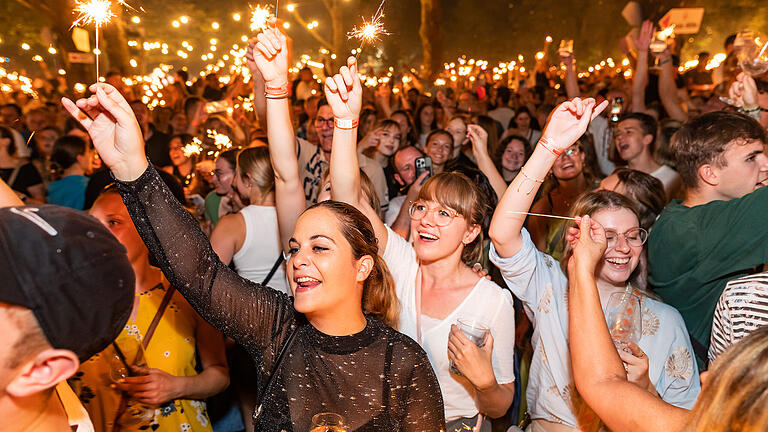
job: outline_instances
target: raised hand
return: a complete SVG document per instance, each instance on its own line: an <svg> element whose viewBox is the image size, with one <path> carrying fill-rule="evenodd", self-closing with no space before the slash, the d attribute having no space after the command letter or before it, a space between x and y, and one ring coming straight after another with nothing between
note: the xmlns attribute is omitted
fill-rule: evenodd
<svg viewBox="0 0 768 432"><path fill-rule="evenodd" d="M91 97L78 100L74 102L67 98L62 98L62 105L88 132L100 157L111 169L117 180L130 181L137 179L146 169L148 164L145 153L142 131L130 106L123 96L113 86L103 83L98 83L90 86L90 91L94 93Z"/></svg>
<svg viewBox="0 0 768 432"><path fill-rule="evenodd" d="M467 125L467 135L470 140L472 144L472 148L475 153L487 154L488 150L487 145L488 134L482 127L474 124Z"/></svg>
<svg viewBox="0 0 768 432"><path fill-rule="evenodd" d="M358 120L362 105L362 87L359 76L357 72L357 66L355 57L349 57L347 62L349 66L342 66L339 73L331 77L326 78L325 92L326 98L333 112L335 118L347 120Z"/></svg>
<svg viewBox="0 0 768 432"><path fill-rule="evenodd" d="M581 99L577 97L570 101L567 101L557 106L550 116L549 120L543 132L543 137L547 139L553 146L557 150L564 151L574 143L584 134L591 120L598 116L608 105L608 100L604 101L599 106L595 106L595 101L593 98Z"/></svg>
<svg viewBox="0 0 768 432"><path fill-rule="evenodd" d="M654 30L654 26L653 22L647 20L643 22L641 27L637 38L633 38L633 42L639 53L643 52L646 53L648 52L650 44L652 40Z"/></svg>
<svg viewBox="0 0 768 432"><path fill-rule="evenodd" d="M566 235L566 239L570 244L573 250L573 255L569 264L569 272L572 264L577 267L594 270L599 262L602 258L607 246L607 242L605 230L600 224L592 220L587 214L576 221L578 227L569 227Z"/></svg>
<svg viewBox="0 0 768 432"><path fill-rule="evenodd" d="M270 25L267 29L260 33L255 39L251 39L246 54L246 62L252 70L254 65L261 73L266 83L271 87L278 87L288 84L288 62L289 58L288 39L282 32Z"/></svg>
<svg viewBox="0 0 768 432"><path fill-rule="evenodd" d="M748 74L741 72L737 77L736 81L732 83L729 89L729 97L733 100L735 105L743 109L748 110L759 107L757 86L755 80Z"/></svg>

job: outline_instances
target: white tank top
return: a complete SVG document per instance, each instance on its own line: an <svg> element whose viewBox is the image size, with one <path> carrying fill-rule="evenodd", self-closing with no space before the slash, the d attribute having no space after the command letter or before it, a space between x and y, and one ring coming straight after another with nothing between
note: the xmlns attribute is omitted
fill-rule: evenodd
<svg viewBox="0 0 768 432"><path fill-rule="evenodd" d="M282 252L280 245L276 211L275 206L263 206L249 205L239 211L244 219L246 228L246 234L243 244L233 257L233 261L239 275L256 283L262 283L274 265L278 257ZM268 283L268 286L291 295L283 263L281 264Z"/></svg>

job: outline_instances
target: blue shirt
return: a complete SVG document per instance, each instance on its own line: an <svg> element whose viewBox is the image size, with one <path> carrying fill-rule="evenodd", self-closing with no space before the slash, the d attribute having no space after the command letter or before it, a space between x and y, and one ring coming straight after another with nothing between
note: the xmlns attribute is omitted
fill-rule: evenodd
<svg viewBox="0 0 768 432"><path fill-rule="evenodd" d="M79 210L83 210L85 201L85 192L90 178L82 175L71 175L50 183L47 201L48 203L72 208Z"/></svg>

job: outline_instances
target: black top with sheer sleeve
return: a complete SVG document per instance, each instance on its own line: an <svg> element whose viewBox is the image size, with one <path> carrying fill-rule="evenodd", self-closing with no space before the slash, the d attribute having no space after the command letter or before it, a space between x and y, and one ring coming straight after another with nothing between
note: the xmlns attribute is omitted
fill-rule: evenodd
<svg viewBox="0 0 768 432"><path fill-rule="evenodd" d="M264 400L261 413L255 418L255 430L308 432L314 414L333 411L345 417L351 431L419 431L432 432L445 430L443 404L438 382L425 353L415 341L368 316L366 327L357 334L339 337L326 335L314 328L293 306L292 297L242 278L228 268L219 260L199 226L171 194L152 165L134 182L118 182L118 187L138 231L167 278L208 322L244 346L256 362L259 394L263 394L268 379L283 344L295 328L297 333Z"/></svg>

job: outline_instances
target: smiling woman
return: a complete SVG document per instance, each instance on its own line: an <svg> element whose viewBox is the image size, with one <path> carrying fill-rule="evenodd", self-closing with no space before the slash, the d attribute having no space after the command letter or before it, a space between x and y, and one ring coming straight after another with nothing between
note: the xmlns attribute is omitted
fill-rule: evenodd
<svg viewBox="0 0 768 432"><path fill-rule="evenodd" d="M490 254L491 260L499 267L508 286L523 303L534 326L533 351L527 397L529 412L535 424L534 430L599 430L599 420L578 397L573 386L568 345L568 281L565 265L573 252L566 247L561 268L552 257L539 251L522 225L524 220L520 213L527 211L543 176L556 166L555 172L569 170L573 157L579 155L574 144L593 116L598 116L604 105L595 109L593 100L566 102L556 109L534 153L504 194L492 220L490 234L493 244ZM700 389L697 370L685 326L678 312L671 307L647 297L642 297L642 335L632 354L620 350L619 355L625 363L628 379L652 393L657 393L670 404L689 409L693 406ZM604 227L609 245L595 271L600 298L604 308L611 294L629 291L642 295L629 284L638 273L638 263L648 234L639 226L638 211L628 198L611 191L599 191L585 194L572 204L571 216L588 215Z"/></svg>
<svg viewBox="0 0 768 432"><path fill-rule="evenodd" d="M304 213L296 225L287 266L292 290L298 291L295 305L290 296L240 277L219 260L196 221L173 197L145 156L141 130L125 98L113 87L106 84L93 84L93 97L72 102L65 98L62 105L88 130L100 155L113 172L121 194L139 234L167 277L207 321L245 347L256 364L259 401L255 406L254 431L308 431L313 415L323 412L341 413L349 430L363 432L384 430L410 432L443 430L444 424L438 385L425 353L417 344L376 318L391 308L386 296L365 293L388 292L385 269L376 258L377 248L370 228L356 209L344 204L323 204ZM286 38L278 31L270 27L251 48L266 79L275 68L268 59L287 55ZM286 114L289 107L286 98L269 99L269 109L274 113ZM357 221L354 227L344 223L347 215ZM326 295L337 301L332 305Z"/></svg>
<svg viewBox="0 0 768 432"><path fill-rule="evenodd" d="M491 423L484 416L498 418L506 413L514 398L514 310L511 295L492 282L477 275L471 268L479 259L483 244L482 227L487 211L487 200L474 183L465 175L452 172L439 173L424 183L410 211L410 231L414 237L414 244L409 243L386 226L363 197L356 154L355 127L345 129L343 120L355 125L360 112L362 90L354 57L338 74L326 81L326 97L338 121L334 133L330 167L333 196L361 210L370 219L378 245L386 245L377 251L392 271L401 308L398 329L418 341L427 352L431 364L437 375L445 406L445 418L448 431L466 430L466 425L474 425L477 431L490 431ZM433 161L442 164L451 157L453 138L449 133L439 130L432 132L427 140L427 152L434 145ZM453 324L461 319L475 320L490 330L485 338L473 343Z"/></svg>

